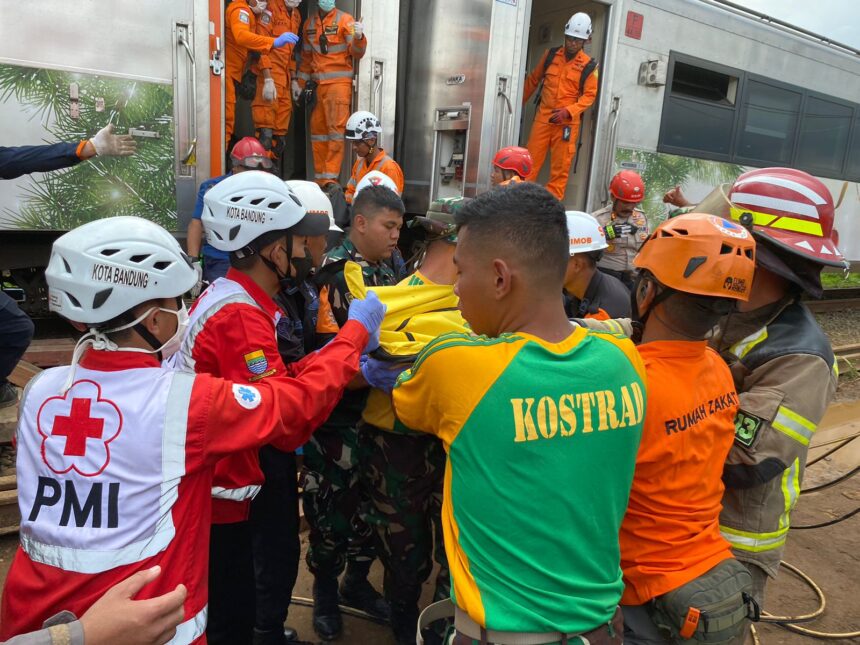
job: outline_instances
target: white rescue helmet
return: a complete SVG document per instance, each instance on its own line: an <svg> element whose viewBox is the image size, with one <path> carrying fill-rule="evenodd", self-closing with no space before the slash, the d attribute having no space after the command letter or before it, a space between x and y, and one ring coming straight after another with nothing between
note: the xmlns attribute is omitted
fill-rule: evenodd
<svg viewBox="0 0 860 645"><path fill-rule="evenodd" d="M309 181L299 180L290 180L285 182L293 191L306 209L308 214L317 214L326 216L329 223L328 231L343 232L343 230L335 224L333 208L330 200L317 183Z"/></svg>
<svg viewBox="0 0 860 645"><path fill-rule="evenodd" d="M368 186L383 186L391 190L400 196L400 192L395 181L383 172L374 170L367 173L358 183L353 198L353 202L361 191Z"/></svg>
<svg viewBox="0 0 860 645"><path fill-rule="evenodd" d="M590 214L579 211L567 211L566 216L569 241L569 255L572 256L579 253L587 253L606 249L608 245L602 228L596 219Z"/></svg>
<svg viewBox="0 0 860 645"><path fill-rule="evenodd" d="M139 217L119 216L92 221L67 232L54 242L45 275L49 290L49 309L69 320L94 326L111 320L145 302L158 299L179 297L197 284L197 272L175 238L159 225Z"/></svg>
<svg viewBox="0 0 860 645"><path fill-rule="evenodd" d="M261 171L246 171L231 175L207 191L204 197L204 207L201 219L206 235L207 242L216 249L228 252L234 252L244 248L266 233L277 231L287 231L299 235L316 235L320 233L307 231L310 218L306 218L306 209L290 187L273 174ZM319 225L312 227L315 231L319 229Z"/></svg>
<svg viewBox="0 0 860 645"><path fill-rule="evenodd" d="M347 122L345 136L347 140L359 141L370 138L378 138L382 131L380 120L372 113L367 111L357 111L350 116Z"/></svg>
<svg viewBox="0 0 860 645"><path fill-rule="evenodd" d="M572 16L565 26L565 36L571 37L583 40L587 40L591 38L592 32L592 22L590 16L583 12L578 12Z"/></svg>

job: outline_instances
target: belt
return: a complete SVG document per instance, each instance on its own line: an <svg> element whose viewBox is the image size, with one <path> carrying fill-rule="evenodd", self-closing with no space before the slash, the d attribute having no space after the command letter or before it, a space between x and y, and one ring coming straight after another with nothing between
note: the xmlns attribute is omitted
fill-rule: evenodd
<svg viewBox="0 0 860 645"><path fill-rule="evenodd" d="M422 629L437 620L454 617L454 624L457 634L454 643L463 642L469 643L473 640L477 640L483 645L544 645L551 643L560 642L564 645L579 641L582 645L621 645L623 633L623 620L621 610L617 608L610 621L590 631L582 633L539 632L516 632L489 630L483 627L470 618L467 613L448 599L431 604L423 610L419 618L416 639L417 645L423 645Z"/></svg>

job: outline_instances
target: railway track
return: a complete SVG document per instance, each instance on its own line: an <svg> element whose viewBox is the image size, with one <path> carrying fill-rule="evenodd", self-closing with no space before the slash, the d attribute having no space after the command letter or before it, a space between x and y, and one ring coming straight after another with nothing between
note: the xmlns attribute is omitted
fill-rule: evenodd
<svg viewBox="0 0 860 645"><path fill-rule="evenodd" d="M837 289L827 289L825 292L825 298L821 300L809 300L805 303L813 313L820 313L856 309L860 308L860 288L841 288Z"/></svg>

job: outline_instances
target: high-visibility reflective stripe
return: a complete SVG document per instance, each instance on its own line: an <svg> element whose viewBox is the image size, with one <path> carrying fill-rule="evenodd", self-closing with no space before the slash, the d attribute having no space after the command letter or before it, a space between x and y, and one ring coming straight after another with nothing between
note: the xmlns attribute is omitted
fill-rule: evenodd
<svg viewBox="0 0 860 645"><path fill-rule="evenodd" d="M213 498L235 501L243 501L249 499L253 499L259 492L262 486L256 485L247 486L233 489L212 486L211 493Z"/></svg>
<svg viewBox="0 0 860 645"><path fill-rule="evenodd" d="M740 359L744 358L753 348L765 340L768 336L767 328L765 327L738 342L730 348L731 352Z"/></svg>
<svg viewBox="0 0 860 645"><path fill-rule="evenodd" d="M755 533L742 531L721 525L720 530L723 537L735 548L746 551L753 552L762 552L777 549L784 545L787 538L788 531L788 527L775 532L767 533Z"/></svg>
<svg viewBox="0 0 860 645"><path fill-rule="evenodd" d="M339 78L347 78L351 79L353 76L353 70L347 71L341 71L318 73L313 73L310 77L314 80L327 80Z"/></svg>
<svg viewBox="0 0 860 645"><path fill-rule="evenodd" d="M781 515L779 521L779 525L781 529L788 529L790 522L790 513L796 503L800 493L799 468L799 460L797 457L792 465L784 471L782 478L781 485L784 498L784 511Z"/></svg>
<svg viewBox="0 0 860 645"><path fill-rule="evenodd" d="M342 133L338 133L336 134L328 134L318 135L320 134L311 135L311 141L327 141L340 140L344 137Z"/></svg>
<svg viewBox="0 0 860 645"><path fill-rule="evenodd" d="M839 373L838 360L834 360L834 362L832 370L834 377L838 379Z"/></svg>
<svg viewBox="0 0 860 645"><path fill-rule="evenodd" d="M806 446L808 446L816 430L816 425L806 419L800 415L781 405L771 425L777 430Z"/></svg>
<svg viewBox="0 0 860 645"><path fill-rule="evenodd" d="M208 604L192 618L183 622L177 626L175 635L168 643L168 645L186 645L201 637L204 634L207 622L208 610Z"/></svg>
<svg viewBox="0 0 860 645"><path fill-rule="evenodd" d="M311 76L312 75L302 72L298 72L297 74L297 78L306 81L310 80Z"/></svg>
<svg viewBox="0 0 860 645"><path fill-rule="evenodd" d="M348 187L352 187L356 186L356 182L354 178L352 176L348 182Z"/></svg>
<svg viewBox="0 0 860 645"><path fill-rule="evenodd" d="M820 223L784 216L780 217L770 214L762 213L738 207L731 207L731 218L738 222L744 213L750 213L753 217L753 225L768 226L772 228L823 237L823 230Z"/></svg>
<svg viewBox="0 0 860 645"><path fill-rule="evenodd" d="M336 173L315 173L315 177L318 179L337 179L339 175Z"/></svg>
<svg viewBox="0 0 860 645"><path fill-rule="evenodd" d="M781 213L785 212L803 216L818 220L819 216L816 208L812 205L785 199L750 193L744 193L734 192L731 198L736 204L759 206L775 210Z"/></svg>

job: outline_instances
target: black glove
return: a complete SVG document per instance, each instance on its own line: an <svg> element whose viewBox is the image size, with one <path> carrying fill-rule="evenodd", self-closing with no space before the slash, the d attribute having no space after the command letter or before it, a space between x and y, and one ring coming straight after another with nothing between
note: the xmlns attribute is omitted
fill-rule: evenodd
<svg viewBox="0 0 860 645"><path fill-rule="evenodd" d="M607 240L611 240L629 235L634 235L638 232L639 228L633 224L625 223L608 224L604 229L606 234Z"/></svg>

